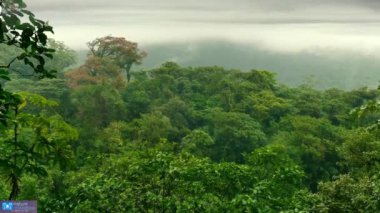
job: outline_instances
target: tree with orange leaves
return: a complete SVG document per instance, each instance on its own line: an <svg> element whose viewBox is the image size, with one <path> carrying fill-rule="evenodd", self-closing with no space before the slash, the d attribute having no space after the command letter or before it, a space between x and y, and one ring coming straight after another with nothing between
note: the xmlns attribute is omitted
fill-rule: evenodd
<svg viewBox="0 0 380 213"><path fill-rule="evenodd" d="M124 88L125 82L122 74L122 70L118 65L114 64L112 60L105 58L89 57L83 65L66 73L65 75L68 79L68 86L71 88L77 88L81 86L92 85L105 84L114 85L118 89Z"/></svg>
<svg viewBox="0 0 380 213"><path fill-rule="evenodd" d="M133 64L141 64L143 57L144 59L147 55L146 51L142 51L138 48L138 44L127 40L125 38L121 37L106 36L104 37L95 39L94 41L88 43L90 50L89 55L101 58L108 58L115 62L118 66L125 70L127 77L127 81L129 82L131 78L131 68Z"/></svg>

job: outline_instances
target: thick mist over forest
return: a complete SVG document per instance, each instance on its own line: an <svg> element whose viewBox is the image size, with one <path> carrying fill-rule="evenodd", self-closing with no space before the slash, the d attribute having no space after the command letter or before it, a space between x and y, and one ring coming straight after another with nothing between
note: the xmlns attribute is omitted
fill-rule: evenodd
<svg viewBox="0 0 380 213"><path fill-rule="evenodd" d="M373 88L377 87L380 77L380 57L374 54L364 53L335 48L329 48L312 49L295 52L283 52L271 50L263 47L258 44L248 44L235 42L224 40L201 40L203 41L181 42L171 42L159 43L147 45L141 44L141 49L145 50L149 55L144 59L143 64L134 68L135 72L142 69L158 68L163 62L171 61L177 63L182 66L219 66L231 69L239 69L243 71L258 70L267 70L277 74L277 80L281 83L291 86L298 86L302 84L309 84L314 87L321 89L336 88L347 90L365 87L369 87ZM78 57L79 64L83 63L88 50L78 50Z"/></svg>
<svg viewBox="0 0 380 213"><path fill-rule="evenodd" d="M300 85L306 81L321 89L335 87L347 90L365 86L376 87L380 76L379 54L380 42L380 17L376 9L380 7L380 2L369 0L357 1L343 0L339 1L283 0L270 0L266 1L254 0L239 0L232 2L227 0L185 1L164 0L153 3L149 0L134 1L128 0L113 0L109 2L97 0L69 1L28 0L27 2L38 15L49 20L55 27L56 34L52 36L75 50L86 50L86 42L105 35L122 36L139 44L148 54L141 67L149 68L156 67L166 61L173 61L183 66L220 66L244 70L261 69L272 71L278 74L277 79L282 83L292 86ZM80 51L81 58L85 59L85 54Z"/></svg>

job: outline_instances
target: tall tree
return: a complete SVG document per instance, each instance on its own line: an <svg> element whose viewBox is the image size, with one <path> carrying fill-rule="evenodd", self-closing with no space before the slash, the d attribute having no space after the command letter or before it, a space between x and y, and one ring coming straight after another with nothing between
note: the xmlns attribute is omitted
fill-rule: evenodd
<svg viewBox="0 0 380 213"><path fill-rule="evenodd" d="M127 40L125 38L121 37L106 36L104 37L95 39L94 41L88 43L90 50L90 55L92 55L101 58L107 57L113 60L119 66L125 70L127 76L127 80L129 83L131 76L131 68L133 64L140 64L143 58L147 56L147 53L138 49L138 44Z"/></svg>

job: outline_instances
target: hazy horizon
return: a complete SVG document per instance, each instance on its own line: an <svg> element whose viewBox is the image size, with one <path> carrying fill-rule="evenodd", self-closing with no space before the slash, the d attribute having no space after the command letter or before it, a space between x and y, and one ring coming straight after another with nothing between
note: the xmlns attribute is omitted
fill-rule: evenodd
<svg viewBox="0 0 380 213"><path fill-rule="evenodd" d="M148 56L144 61L144 67L154 67L166 61L173 61L185 66L221 66L246 70L253 69L264 69L278 73L278 79L288 84L298 85L311 75L315 76L319 87L326 88L333 86L348 89L364 86L374 86L378 84L380 61L380 16L375 9L380 8L380 2L369 0L360 1L346 0L333 1L289 0L276 1L244 0L233 1L224 0L184 1L164 0L157 2L148 0L134 1L127 0L93 1L86 0L82 1L30 0L26 2L31 10L40 18L48 21L54 27L55 33L52 37L81 52L87 49L86 43L98 37L108 35L121 36L138 43L140 48L148 52Z"/></svg>
<svg viewBox="0 0 380 213"><path fill-rule="evenodd" d="M245 43L254 44L269 50L279 52L301 52L306 50L333 49L354 51L366 54L377 54L380 47L380 14L376 13L376 8L380 8L380 3L371 0L357 1L348 0L338 1L285 0L279 1L240 0L232 2L227 0L185 1L163 0L159 2L147 0L137 1L123 0L98 1L77 1L69 0L65 1L49 0L27 0L26 2L31 10L39 17L50 22L54 27L56 33L53 37L64 42L73 49L83 49L89 40L106 35L123 36L142 45L146 45L169 42L196 42L202 40L224 40L236 43Z"/></svg>

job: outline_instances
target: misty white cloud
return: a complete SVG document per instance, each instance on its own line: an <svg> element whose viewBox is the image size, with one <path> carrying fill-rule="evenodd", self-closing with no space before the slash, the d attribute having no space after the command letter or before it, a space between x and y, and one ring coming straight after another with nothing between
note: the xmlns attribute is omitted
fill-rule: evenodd
<svg viewBox="0 0 380 213"><path fill-rule="evenodd" d="M364 52L377 52L380 45L380 14L375 10L380 7L380 1L368 0L239 0L112 0L105 1L95 0L26 0L31 10L35 12L38 16L50 22L55 28L56 33L55 38L65 41L69 45L75 48L83 48L86 42L95 38L108 34L124 36L131 40L144 44L172 41L189 41L207 39L225 39L236 42L247 42L258 43L264 48L280 51L300 51L312 48L341 48Z"/></svg>
<svg viewBox="0 0 380 213"><path fill-rule="evenodd" d="M255 10L278 11L287 11L308 8L328 7L337 9L346 7L369 8L380 7L380 2L376 0L294 0L137 0L111 0L107 1L101 0L83 0L79 1L75 0L57 1L59 0L27 0L32 9L43 10L64 10L68 9L79 10L91 10L95 8L99 8L103 9L112 8L136 9L140 8L147 9L182 9L205 10Z"/></svg>

